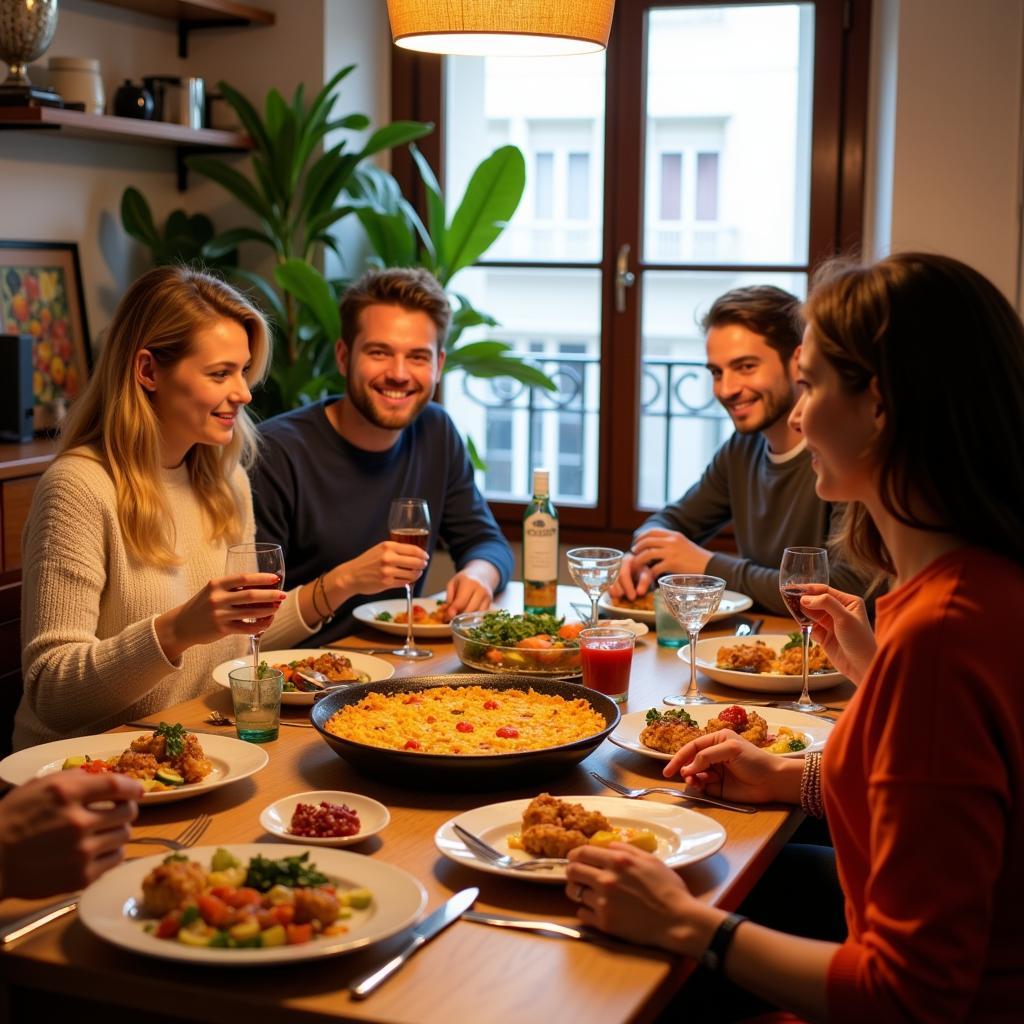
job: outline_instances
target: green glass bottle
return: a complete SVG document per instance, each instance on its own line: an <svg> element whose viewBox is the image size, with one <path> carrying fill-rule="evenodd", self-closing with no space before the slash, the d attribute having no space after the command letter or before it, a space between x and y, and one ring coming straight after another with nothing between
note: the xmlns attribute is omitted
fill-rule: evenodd
<svg viewBox="0 0 1024 1024"><path fill-rule="evenodd" d="M550 499L548 470L535 469L533 476L533 495L523 517L523 563L524 609L526 613L556 613L557 601L559 524L557 513Z"/></svg>

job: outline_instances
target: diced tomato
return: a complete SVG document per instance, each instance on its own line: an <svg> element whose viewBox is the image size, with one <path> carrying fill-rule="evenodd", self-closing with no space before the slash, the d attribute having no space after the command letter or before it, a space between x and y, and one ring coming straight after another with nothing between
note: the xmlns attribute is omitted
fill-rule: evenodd
<svg viewBox="0 0 1024 1024"><path fill-rule="evenodd" d="M749 720L746 710L738 706L734 705L721 711L718 716L720 720L725 722L732 726L735 730L742 731L746 730L749 724Z"/></svg>
<svg viewBox="0 0 1024 1024"><path fill-rule="evenodd" d="M204 893L198 897L197 903L200 914L205 922L212 927L223 927L233 919L231 908L221 899L211 893Z"/></svg>
<svg viewBox="0 0 1024 1024"><path fill-rule="evenodd" d="M308 923L302 924L289 923L286 926L287 941L289 945L303 944L312 940L313 934L312 925Z"/></svg>
<svg viewBox="0 0 1024 1024"><path fill-rule="evenodd" d="M519 731L512 727L504 726L496 730L496 736L500 738L519 738Z"/></svg>
<svg viewBox="0 0 1024 1024"><path fill-rule="evenodd" d="M417 750L421 749L421 744L417 740L413 739L408 739L404 745L404 749L411 750Z"/></svg>
<svg viewBox="0 0 1024 1024"><path fill-rule="evenodd" d="M81 766L81 770L93 774L98 774L112 771L111 765L107 761L95 759L87 762Z"/></svg>
<svg viewBox="0 0 1024 1024"><path fill-rule="evenodd" d="M426 719L427 724L432 724L436 722L436 718L432 715L428 715Z"/></svg>
<svg viewBox="0 0 1024 1024"><path fill-rule="evenodd" d="M491 648L485 653L484 658L493 664L498 665L502 665L504 656L501 651L494 648Z"/></svg>
<svg viewBox="0 0 1024 1024"><path fill-rule="evenodd" d="M166 939L175 938L180 930L181 926L181 918L182 914L180 910L174 910L165 915L160 921L155 932L157 938Z"/></svg>
<svg viewBox="0 0 1024 1024"><path fill-rule="evenodd" d="M245 887L235 889L231 896L223 897L228 906L236 909L259 904L262 899L262 894L256 889Z"/></svg>
<svg viewBox="0 0 1024 1024"><path fill-rule="evenodd" d="M483 705L484 709L489 710L494 710L498 709L499 705L496 701L488 700Z"/></svg>
<svg viewBox="0 0 1024 1024"><path fill-rule="evenodd" d="M456 726L457 731L464 733L469 733L474 731L474 727L471 723L463 721L459 721Z"/></svg>
<svg viewBox="0 0 1024 1024"><path fill-rule="evenodd" d="M280 904L273 908L272 913L275 923L285 925L289 925L294 921L295 911L294 905L290 904Z"/></svg>
<svg viewBox="0 0 1024 1024"><path fill-rule="evenodd" d="M563 639L570 640L578 638L579 634L585 626L582 622L564 624L558 629L558 636Z"/></svg>
<svg viewBox="0 0 1024 1024"><path fill-rule="evenodd" d="M403 704L408 705L417 705L422 703L422 698L417 695L412 695L403 701Z"/></svg>

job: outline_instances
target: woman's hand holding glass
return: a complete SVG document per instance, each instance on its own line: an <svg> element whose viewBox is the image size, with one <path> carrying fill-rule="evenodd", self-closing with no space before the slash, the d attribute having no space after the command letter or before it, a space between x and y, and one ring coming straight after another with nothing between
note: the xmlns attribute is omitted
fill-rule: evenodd
<svg viewBox="0 0 1024 1024"><path fill-rule="evenodd" d="M821 644L835 668L856 685L860 685L877 648L875 636L869 622L864 601L859 597L825 586L809 584L801 601L801 607L813 621L812 639Z"/></svg>
<svg viewBox="0 0 1024 1024"><path fill-rule="evenodd" d="M195 645L212 643L227 635L261 633L269 627L286 594L274 587L280 577L271 573L249 573L212 579L187 602L157 617L155 624L158 639L169 661L177 661L186 650Z"/></svg>
<svg viewBox="0 0 1024 1024"><path fill-rule="evenodd" d="M663 773L666 778L680 777L690 786L711 796L750 803L785 802L799 804L799 791L803 760L796 758L783 758L765 751L729 730L722 730L699 737L683 746L665 766Z"/></svg>

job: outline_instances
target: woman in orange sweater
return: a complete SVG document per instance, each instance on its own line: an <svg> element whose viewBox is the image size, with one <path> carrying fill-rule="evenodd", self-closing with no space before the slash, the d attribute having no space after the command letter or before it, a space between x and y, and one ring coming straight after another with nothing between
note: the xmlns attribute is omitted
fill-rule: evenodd
<svg viewBox="0 0 1024 1024"><path fill-rule="evenodd" d="M567 889L585 923L695 957L762 999L811 1021L1019 1021L1024 1004L1024 720L1024 673L1016 646L1024 600L1024 451L1020 443L1020 411L1024 406L1024 326L992 283L954 259L905 253L869 266L833 265L813 289L805 308L808 326L799 360L802 396L792 415L807 437L822 500L850 503L842 543L845 554L891 579L890 591L877 602L877 650L850 599L834 591L802 599L823 642L850 644L847 665L861 684L821 755L798 760L772 758L729 733L703 737L680 750L664 771L733 799L800 802L809 813L826 814L832 833L848 933L841 943L795 937L703 904L658 859L618 846L607 851L588 846L572 852ZM795 917L816 895L795 888L786 894Z"/></svg>

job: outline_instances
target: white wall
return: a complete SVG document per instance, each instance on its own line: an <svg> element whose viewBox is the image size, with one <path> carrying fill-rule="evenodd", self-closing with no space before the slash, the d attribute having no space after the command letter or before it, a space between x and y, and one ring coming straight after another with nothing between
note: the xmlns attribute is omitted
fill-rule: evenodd
<svg viewBox="0 0 1024 1024"><path fill-rule="evenodd" d="M259 103L271 86L290 96L298 82L304 82L309 96L343 63L359 64L344 86L337 113L366 112L376 127L388 119L389 97L387 91L390 42L384 5L375 0L253 0L278 14L273 27L213 29L191 33L189 58L178 59L175 23L87 0L63 0L55 39L37 67L42 82L48 56L99 57L109 103L119 82L152 74L184 74L203 77L210 89L222 78ZM77 242L80 247L88 318L93 340L109 321L119 297L129 282L148 265L145 253L123 233L118 214L123 189L133 184L148 198L159 224L177 207L210 215L220 230L245 222L245 213L221 188L193 174L187 192L177 192L173 148L76 139L39 132L0 132L0 238ZM252 264L261 251L250 245L243 250L243 261Z"/></svg>
<svg viewBox="0 0 1024 1024"><path fill-rule="evenodd" d="M1017 301L1021 259L1021 118L1024 0L875 0L869 133L866 252L873 256L912 248L943 252L965 261L992 279L1012 301Z"/></svg>

